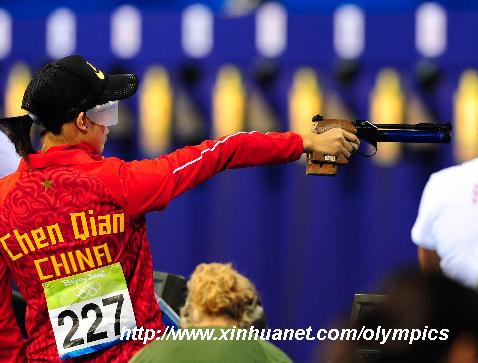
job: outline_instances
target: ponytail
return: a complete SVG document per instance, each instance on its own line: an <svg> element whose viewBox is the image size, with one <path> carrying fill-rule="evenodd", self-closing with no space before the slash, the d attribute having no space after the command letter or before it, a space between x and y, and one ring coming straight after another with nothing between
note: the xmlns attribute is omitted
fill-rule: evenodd
<svg viewBox="0 0 478 363"><path fill-rule="evenodd" d="M33 123L33 119L28 115L22 116L7 118L0 119L0 129L4 132L14 145L17 153L27 161L28 161L28 155L36 152L33 147L30 134Z"/></svg>

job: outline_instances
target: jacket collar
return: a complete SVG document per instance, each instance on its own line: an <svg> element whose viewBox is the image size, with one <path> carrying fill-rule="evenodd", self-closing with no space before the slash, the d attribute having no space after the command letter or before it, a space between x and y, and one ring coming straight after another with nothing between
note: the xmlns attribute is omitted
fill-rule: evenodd
<svg viewBox="0 0 478 363"><path fill-rule="evenodd" d="M74 145L67 144L51 147L46 151L42 153L38 152L34 154L30 154L28 164L22 157L17 171L25 171L33 169L41 169L52 166L59 166L80 164L82 163L103 160L102 156L94 152L91 146L85 143L82 143Z"/></svg>

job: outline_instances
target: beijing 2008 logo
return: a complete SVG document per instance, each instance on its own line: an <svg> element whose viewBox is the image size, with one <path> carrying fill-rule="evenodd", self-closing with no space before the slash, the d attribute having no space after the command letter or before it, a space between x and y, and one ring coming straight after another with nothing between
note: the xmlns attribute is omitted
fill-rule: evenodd
<svg viewBox="0 0 478 363"><path fill-rule="evenodd" d="M101 285L99 282L95 282L97 283L94 283L84 287L80 286L75 287L73 291L74 296L82 300L96 296L101 289Z"/></svg>

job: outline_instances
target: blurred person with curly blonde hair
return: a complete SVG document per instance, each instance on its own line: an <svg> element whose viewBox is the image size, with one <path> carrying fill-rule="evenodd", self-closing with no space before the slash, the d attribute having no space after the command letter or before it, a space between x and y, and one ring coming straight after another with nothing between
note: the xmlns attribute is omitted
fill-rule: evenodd
<svg viewBox="0 0 478 363"><path fill-rule="evenodd" d="M263 339L237 339L237 334L234 339L226 340L222 334L226 328L236 328L249 329L264 317L262 306L258 303L259 299L256 289L253 283L234 269L231 264L212 263L208 264L202 263L196 267L188 283L188 294L186 302L181 311L181 328L191 330L209 330L214 331L213 340L167 339L153 342L138 353L130 362L215 362L291 362L290 358L278 348Z"/></svg>
<svg viewBox="0 0 478 363"><path fill-rule="evenodd" d="M185 328L194 326L198 327L215 325L220 326L235 326L243 328L251 327L253 321L257 320L263 312L261 306L257 304L258 296L255 287L251 281L234 270L231 264L212 263L208 264L203 264L198 265L193 273L188 284L188 297L185 305L181 311L181 326Z"/></svg>

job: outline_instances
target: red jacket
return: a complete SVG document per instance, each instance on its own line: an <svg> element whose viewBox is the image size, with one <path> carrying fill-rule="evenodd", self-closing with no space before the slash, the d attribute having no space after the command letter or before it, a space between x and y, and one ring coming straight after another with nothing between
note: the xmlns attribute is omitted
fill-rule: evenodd
<svg viewBox="0 0 478 363"><path fill-rule="evenodd" d="M29 166L23 159L16 172L0 180L0 286L4 295L0 302L0 362L9 359L14 362L21 355L22 341L12 313L10 293L11 273L27 303L26 322L29 339L26 343L26 356L30 360L60 361L58 346L64 351L74 351L62 357L66 359L77 354L88 352L88 346L109 339L117 339L122 322L133 317L137 326L159 330L164 328L159 308L154 295L152 273L152 257L146 236L145 213L164 209L172 199L225 169L294 161L303 153L303 142L299 135L292 133L273 133L243 132L182 149L156 159L128 162L115 158L106 158L93 154L88 145L64 145L50 148L47 152L30 155ZM74 361L125 362L143 346L143 342L129 340L113 345L79 357ZM113 265L119 268L111 273ZM124 290L118 295L122 285Z"/></svg>

